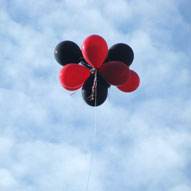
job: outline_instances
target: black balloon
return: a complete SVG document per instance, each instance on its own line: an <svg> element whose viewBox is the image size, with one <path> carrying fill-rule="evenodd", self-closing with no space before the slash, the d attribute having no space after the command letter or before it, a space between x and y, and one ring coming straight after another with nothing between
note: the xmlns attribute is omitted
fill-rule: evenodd
<svg viewBox="0 0 191 191"><path fill-rule="evenodd" d="M56 47L54 53L55 58L59 64L63 65L63 66L70 63L79 63L82 56L81 50L80 50L79 46L75 43L71 41L63 41L59 43Z"/></svg>
<svg viewBox="0 0 191 191"><path fill-rule="evenodd" d="M92 89L94 82L94 74L93 74L87 79L82 88L82 96L84 100L88 105L93 106L98 106L104 103L107 97L108 93L108 88L110 85L103 79L99 73L97 73L97 86L96 86L94 91L92 91ZM93 99L92 101L91 96L93 93Z"/></svg>
<svg viewBox="0 0 191 191"><path fill-rule="evenodd" d="M93 71L94 70L92 66L88 64L84 58L82 56L80 59L80 64L87 68L91 71Z"/></svg>
<svg viewBox="0 0 191 191"><path fill-rule="evenodd" d="M133 61L134 58L134 54L132 48L128 45L123 43L119 43L114 45L109 49L108 53L108 57L106 58L110 61L119 61L123 62L127 65L130 66Z"/></svg>

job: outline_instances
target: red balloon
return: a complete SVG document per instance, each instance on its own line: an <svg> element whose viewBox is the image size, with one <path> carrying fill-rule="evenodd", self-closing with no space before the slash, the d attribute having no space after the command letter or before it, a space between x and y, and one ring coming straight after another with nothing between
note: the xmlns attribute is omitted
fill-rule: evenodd
<svg viewBox="0 0 191 191"><path fill-rule="evenodd" d="M117 88L124 92L131 92L135 91L138 87L140 83L140 79L137 73L132 70L130 70L130 77L128 81L124 84L120 86L116 86L119 87Z"/></svg>
<svg viewBox="0 0 191 191"><path fill-rule="evenodd" d="M61 84L65 89L73 91L74 90L79 89L90 75L90 71L82 65L74 64L71 63L71 64L66 65L60 70L59 75L59 79Z"/></svg>
<svg viewBox="0 0 191 191"><path fill-rule="evenodd" d="M104 64L100 67L99 72L104 79L104 80L108 82L109 84L118 86L123 84L126 83L130 76L129 67L125 64L123 62L117 61L113 61Z"/></svg>
<svg viewBox="0 0 191 191"><path fill-rule="evenodd" d="M94 68L99 68L105 60L107 56L108 51L108 47L106 41L100 36L96 35L92 35L88 37L84 40L84 41L82 45L82 52L83 56L88 63Z"/></svg>

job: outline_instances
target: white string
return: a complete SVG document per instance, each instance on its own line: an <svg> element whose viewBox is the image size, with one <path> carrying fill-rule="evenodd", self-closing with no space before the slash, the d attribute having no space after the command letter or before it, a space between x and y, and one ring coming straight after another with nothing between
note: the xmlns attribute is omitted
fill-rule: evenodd
<svg viewBox="0 0 191 191"><path fill-rule="evenodd" d="M97 103L97 69L95 72L96 83L95 81L95 94L94 98L95 100L94 115L94 126L93 141L93 149L91 149L91 153L90 164L88 176L86 188L86 191L90 190L89 189L90 178L92 170L94 158L94 149L96 144L97 128L97 111L96 107Z"/></svg>

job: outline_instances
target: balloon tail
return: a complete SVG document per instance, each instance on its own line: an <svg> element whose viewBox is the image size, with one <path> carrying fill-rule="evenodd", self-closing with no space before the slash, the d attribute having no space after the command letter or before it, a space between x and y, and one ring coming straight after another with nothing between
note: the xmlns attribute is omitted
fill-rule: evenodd
<svg viewBox="0 0 191 191"><path fill-rule="evenodd" d="M77 93L77 91L72 93L69 95L72 96Z"/></svg>
<svg viewBox="0 0 191 191"><path fill-rule="evenodd" d="M95 94L95 90L97 86L97 69L95 69L94 72L94 79L92 87L92 93L89 97L90 101L93 101L94 100L96 95Z"/></svg>

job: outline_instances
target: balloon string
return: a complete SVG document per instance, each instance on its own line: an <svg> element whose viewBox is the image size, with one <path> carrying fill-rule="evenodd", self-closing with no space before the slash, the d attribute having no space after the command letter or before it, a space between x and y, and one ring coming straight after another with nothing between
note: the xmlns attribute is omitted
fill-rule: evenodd
<svg viewBox="0 0 191 191"><path fill-rule="evenodd" d="M94 81L96 83L94 84L95 98L94 116L94 125L93 140L93 148L91 150L91 154L90 163L88 176L86 188L86 191L90 190L89 189L90 178L92 170L94 158L94 153L93 149L94 149L96 144L97 130L97 111L96 107L97 103L97 80L96 81L95 79L97 79L97 75L97 71L94 73L95 75ZM92 88L93 90L93 87Z"/></svg>
<svg viewBox="0 0 191 191"><path fill-rule="evenodd" d="M90 95L90 101L94 100L94 94L95 94L95 90L97 85L97 69L94 70L94 81L93 81L93 85L92 85L92 94ZM95 96L96 97L96 96ZM95 104L96 104L96 103ZM95 105L96 106L96 105Z"/></svg>

